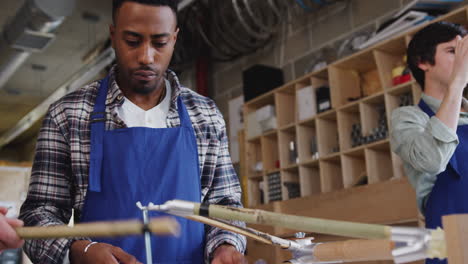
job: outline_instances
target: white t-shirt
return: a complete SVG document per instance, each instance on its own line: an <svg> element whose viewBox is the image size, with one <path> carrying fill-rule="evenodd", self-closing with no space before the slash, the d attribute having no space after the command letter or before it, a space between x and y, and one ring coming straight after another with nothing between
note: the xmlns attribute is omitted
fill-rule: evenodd
<svg viewBox="0 0 468 264"><path fill-rule="evenodd" d="M165 87L166 91L164 99L160 103L154 107L150 109L145 111L125 97L124 98L124 102L121 107L117 108L117 112L119 117L123 120L128 127L137 127L160 128L167 128L166 119L169 111L171 94L170 84L169 84L168 80L165 80Z"/></svg>

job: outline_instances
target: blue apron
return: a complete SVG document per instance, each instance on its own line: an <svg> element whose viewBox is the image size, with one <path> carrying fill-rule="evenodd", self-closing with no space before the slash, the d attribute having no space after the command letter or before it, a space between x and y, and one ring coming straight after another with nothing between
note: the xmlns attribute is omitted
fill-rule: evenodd
<svg viewBox="0 0 468 264"><path fill-rule="evenodd" d="M451 214L468 213L468 130L468 125L462 125L457 127L457 132L459 143L446 168L446 170L438 174L434 187L430 193L426 203L425 214L426 227L433 229L438 227L442 227L442 216ZM435 114L422 99L418 105L423 111L431 117ZM427 259L425 263L436 264L446 264L447 260L431 259Z"/></svg>
<svg viewBox="0 0 468 264"><path fill-rule="evenodd" d="M81 220L83 222L142 218L142 213L136 206L136 201L141 201L144 206L150 202L161 204L168 200L179 199L200 202L201 194L197 147L195 135L189 116L181 98L177 99L178 110L181 126L173 128L151 128L139 127L118 129L105 131L105 104L108 88L108 76L101 81L95 104L94 111L91 115L91 146L89 184ZM152 235L152 249L153 263L203 263L204 243L204 228L203 224L176 217L181 227L181 236L177 238L173 237ZM146 262L144 239L144 235L139 235L112 239L104 238L94 240L117 246L136 257L141 262ZM150 211L150 217L155 217L164 214Z"/></svg>

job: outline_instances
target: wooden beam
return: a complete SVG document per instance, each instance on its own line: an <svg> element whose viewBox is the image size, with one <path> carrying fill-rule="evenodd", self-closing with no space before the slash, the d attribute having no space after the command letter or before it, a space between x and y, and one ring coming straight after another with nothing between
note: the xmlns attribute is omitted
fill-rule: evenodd
<svg viewBox="0 0 468 264"><path fill-rule="evenodd" d="M453 264L468 264L468 249L467 251L468 243L468 214L460 214L454 215L443 216L442 220L445 233L446 246L448 259L448 263Z"/></svg>

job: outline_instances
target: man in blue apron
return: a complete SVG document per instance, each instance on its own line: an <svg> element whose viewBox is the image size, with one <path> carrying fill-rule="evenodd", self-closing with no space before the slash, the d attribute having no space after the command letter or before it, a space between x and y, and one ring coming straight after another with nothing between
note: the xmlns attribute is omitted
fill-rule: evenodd
<svg viewBox="0 0 468 264"><path fill-rule="evenodd" d="M51 106L45 119L39 137L28 196L21 210L21 217L27 225L50 225L66 223L70 216L71 208L75 208L75 219L81 222L141 218L141 213L136 206L136 202L160 204L172 199L179 199L235 206L240 206L240 187L229 157L224 120L213 102L180 85L174 73L167 69L172 56L178 33L176 0L113 0L113 23L110 27L112 46L115 50L117 62L105 78L66 96ZM245 237L181 218L177 218L181 226L181 237L152 236L152 247L153 263L203 263L206 259L218 264L244 262ZM87 238L27 241L25 251L35 263L97 263L135 263L146 262L144 241L142 236L130 236L116 239L97 239L93 241ZM157 216L161 214L155 213L149 216Z"/></svg>
<svg viewBox="0 0 468 264"><path fill-rule="evenodd" d="M409 106L396 109L392 114L391 144L393 151L402 158L406 174L416 191L419 209L425 214L426 228L433 228L442 227L442 216L450 214L463 213L468 213L468 102L465 98L464 94L468 79L468 38L463 27L445 22L440 22L429 25L415 34L409 45L407 53L408 63L414 77L424 91L418 106ZM428 259L426 263L446 263L446 260Z"/></svg>

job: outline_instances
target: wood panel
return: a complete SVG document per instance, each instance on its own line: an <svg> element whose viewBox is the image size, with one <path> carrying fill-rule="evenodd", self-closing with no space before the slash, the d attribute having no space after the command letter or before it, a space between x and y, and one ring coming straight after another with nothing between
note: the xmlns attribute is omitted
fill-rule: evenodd
<svg viewBox="0 0 468 264"><path fill-rule="evenodd" d="M418 221L418 211L415 197L415 192L409 183L406 178L399 179L347 189L286 201L279 202L279 212L283 213L330 219L360 222L365 223L373 223L388 224L392 223ZM293 233L293 230L282 230L283 234L288 234Z"/></svg>

